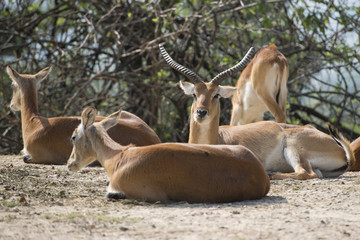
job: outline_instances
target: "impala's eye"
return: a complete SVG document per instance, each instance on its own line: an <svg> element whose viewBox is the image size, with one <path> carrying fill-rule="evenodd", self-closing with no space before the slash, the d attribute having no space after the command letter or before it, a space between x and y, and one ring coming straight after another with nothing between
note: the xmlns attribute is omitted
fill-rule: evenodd
<svg viewBox="0 0 360 240"><path fill-rule="evenodd" d="M197 98L196 94L192 94L192 96L196 99Z"/></svg>
<svg viewBox="0 0 360 240"><path fill-rule="evenodd" d="M216 99L220 97L220 94L215 94L214 97L214 99Z"/></svg>
<svg viewBox="0 0 360 240"><path fill-rule="evenodd" d="M73 135L70 140L73 144L76 138L76 135Z"/></svg>

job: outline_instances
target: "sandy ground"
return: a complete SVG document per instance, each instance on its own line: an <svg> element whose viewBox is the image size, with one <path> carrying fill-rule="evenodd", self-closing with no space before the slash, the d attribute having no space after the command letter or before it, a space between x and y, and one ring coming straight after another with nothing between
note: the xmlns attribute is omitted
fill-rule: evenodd
<svg viewBox="0 0 360 240"><path fill-rule="evenodd" d="M349 172L336 179L319 179L304 181L292 180L272 181L269 195L261 200L239 202L224 204L189 204L185 202L166 204L157 203L153 204L127 200L109 201L104 198L108 181L107 173L101 168L86 168L77 173L69 173L64 166L31 165L23 163L20 156L0 156L0 239L293 239L360 239L360 172Z"/></svg>

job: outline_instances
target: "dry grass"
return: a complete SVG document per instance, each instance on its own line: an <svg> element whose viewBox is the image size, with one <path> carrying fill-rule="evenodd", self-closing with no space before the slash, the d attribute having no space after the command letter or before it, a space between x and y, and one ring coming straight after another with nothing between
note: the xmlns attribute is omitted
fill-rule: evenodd
<svg viewBox="0 0 360 240"><path fill-rule="evenodd" d="M189 204L185 202L166 204L153 204L129 200L109 201L104 198L108 181L107 175L102 168L87 168L77 173L69 173L64 166L52 166L24 164L19 156L0 156L0 239L113 239L117 238L124 239L356 239L360 234L360 173L347 173L340 178L332 179L301 181L288 180L272 182L270 193L264 199L224 204Z"/></svg>

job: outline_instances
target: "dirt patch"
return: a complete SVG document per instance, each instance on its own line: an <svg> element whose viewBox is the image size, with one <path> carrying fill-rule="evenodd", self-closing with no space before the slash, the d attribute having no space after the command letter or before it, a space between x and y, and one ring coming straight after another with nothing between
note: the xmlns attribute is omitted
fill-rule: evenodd
<svg viewBox="0 0 360 240"><path fill-rule="evenodd" d="M108 181L107 173L101 168L86 168L77 173L69 173L64 166L31 165L23 163L20 156L0 156L0 239L193 239L360 239L360 172L349 172L336 179L318 179L306 181L291 180L271 181L271 189L267 197L260 200L239 202L226 204L189 204L185 202L168 204L152 204L128 200L109 201L104 198Z"/></svg>

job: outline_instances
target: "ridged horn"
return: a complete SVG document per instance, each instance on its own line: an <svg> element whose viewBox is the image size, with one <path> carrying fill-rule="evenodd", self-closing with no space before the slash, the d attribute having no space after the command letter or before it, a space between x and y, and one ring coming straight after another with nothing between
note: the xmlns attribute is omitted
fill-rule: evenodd
<svg viewBox="0 0 360 240"><path fill-rule="evenodd" d="M159 46L161 53L165 60L168 65L179 72L185 75L191 82L195 84L196 83L202 82L201 78L194 72L183 66L174 61L167 52L163 46L164 45L159 44Z"/></svg>
<svg viewBox="0 0 360 240"><path fill-rule="evenodd" d="M253 47L251 47L248 51L247 53L241 61L237 64L231 68L228 69L220 73L214 77L211 81L211 83L218 85L220 85L220 83L228 77L235 73L244 69L251 60L254 55L255 51Z"/></svg>

